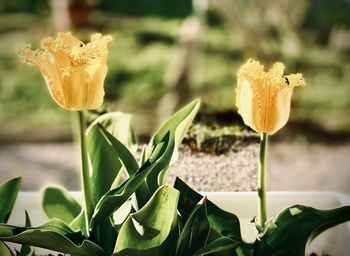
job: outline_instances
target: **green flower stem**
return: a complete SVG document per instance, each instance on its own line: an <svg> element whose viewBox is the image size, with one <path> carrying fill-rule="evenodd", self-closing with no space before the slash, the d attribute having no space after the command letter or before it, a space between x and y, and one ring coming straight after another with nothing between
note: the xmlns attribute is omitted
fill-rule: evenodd
<svg viewBox="0 0 350 256"><path fill-rule="evenodd" d="M88 161L88 157L86 145L86 139L85 135L86 127L86 123L84 114L82 111L78 111L79 121L79 131L80 141L81 163L81 171L82 185L85 210L85 219L86 223L87 233L89 233L89 222L92 215L92 199L90 181L89 168Z"/></svg>
<svg viewBox="0 0 350 256"><path fill-rule="evenodd" d="M257 222L259 226L259 227L263 228L265 223L267 219L266 202L266 150L267 146L268 136L266 133L262 133L264 134L261 134L260 147L259 163L258 176L258 218Z"/></svg>

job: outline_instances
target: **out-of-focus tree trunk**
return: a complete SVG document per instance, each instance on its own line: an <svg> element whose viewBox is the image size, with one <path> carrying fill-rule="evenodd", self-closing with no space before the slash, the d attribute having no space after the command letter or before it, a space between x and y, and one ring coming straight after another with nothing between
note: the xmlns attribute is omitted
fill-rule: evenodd
<svg viewBox="0 0 350 256"><path fill-rule="evenodd" d="M231 28L233 40L240 41L242 46L245 58L250 58L275 59L277 53L292 58L298 58L302 53L302 41L299 36L298 32L301 27L309 5L310 0L297 1L291 0L254 0L246 1L224 0L209 0L209 8L221 16Z"/></svg>
<svg viewBox="0 0 350 256"><path fill-rule="evenodd" d="M190 89L191 71L193 68L193 61L197 54L199 44L201 27L200 17L194 16L186 19L181 26L178 38L179 45L173 62L169 66L164 78L164 82L167 88L167 92L160 100L158 108L158 120L162 120L174 113L174 111L185 104L191 97L191 87Z"/></svg>
<svg viewBox="0 0 350 256"><path fill-rule="evenodd" d="M66 31L70 29L71 27L71 20L69 12L69 1L67 0L50 0L50 3L52 11L53 22L56 29L60 31Z"/></svg>
<svg viewBox="0 0 350 256"><path fill-rule="evenodd" d="M71 2L68 0L50 0L50 4L52 9L52 13L54 25L57 30L62 31L67 31L73 28L77 28L87 26L89 25L89 18L90 14L94 7L94 5L90 3L83 1L75 1Z"/></svg>

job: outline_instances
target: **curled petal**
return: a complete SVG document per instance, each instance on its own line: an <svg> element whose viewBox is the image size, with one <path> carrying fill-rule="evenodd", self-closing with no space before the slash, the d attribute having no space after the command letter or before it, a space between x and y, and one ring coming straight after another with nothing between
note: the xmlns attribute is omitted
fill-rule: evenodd
<svg viewBox="0 0 350 256"><path fill-rule="evenodd" d="M103 89L103 86L107 71L107 65L100 65L95 74L89 82L89 87L90 89L87 98L88 105L93 109L98 108L102 105L103 99L105 93Z"/></svg>
<svg viewBox="0 0 350 256"><path fill-rule="evenodd" d="M67 99L67 97L63 89L62 76L57 66L55 58L52 56L48 55L43 61L38 64L39 65L39 69L45 79L47 85L50 93L53 98L56 102L57 104L63 108L66 108L67 102L66 97Z"/></svg>
<svg viewBox="0 0 350 256"><path fill-rule="evenodd" d="M264 133L273 134L284 126L288 120L289 116L291 99L293 87L297 86L306 85L300 73L284 76L283 73L285 68L283 63L275 63L269 71L265 72L263 67L258 61L250 60L240 68L237 74L236 105L237 105L239 114L243 117L244 122L254 130L259 133Z"/></svg>
<svg viewBox="0 0 350 256"><path fill-rule="evenodd" d="M33 63L34 61L34 55L32 50L31 49L31 45L29 44L25 44L27 45L24 45L17 47L16 51L19 56L24 62Z"/></svg>
<svg viewBox="0 0 350 256"><path fill-rule="evenodd" d="M253 80L262 79L265 73L264 70L264 66L262 65L257 61L250 59L244 65L243 64L239 70L237 75L238 79L247 80Z"/></svg>
<svg viewBox="0 0 350 256"><path fill-rule="evenodd" d="M93 34L89 43L85 44L67 32L68 33L58 33L55 39L50 37L41 41L42 50L32 51L29 45L19 48L18 53L22 59L37 66L44 77L49 89L51 95L58 104L63 108L67 110L71 110L94 109L100 107L103 101L104 93L103 85L107 70L106 60L108 52L107 47L108 43L112 40L112 36L103 36L100 34Z"/></svg>
<svg viewBox="0 0 350 256"><path fill-rule="evenodd" d="M283 63L278 62L276 63L272 66L268 72L268 75L272 78L270 79L274 79L279 80L283 75L285 67Z"/></svg>
<svg viewBox="0 0 350 256"><path fill-rule="evenodd" d="M286 80L285 80L289 87L304 86L306 85L306 83L301 73L296 73L298 74L293 74L284 76Z"/></svg>

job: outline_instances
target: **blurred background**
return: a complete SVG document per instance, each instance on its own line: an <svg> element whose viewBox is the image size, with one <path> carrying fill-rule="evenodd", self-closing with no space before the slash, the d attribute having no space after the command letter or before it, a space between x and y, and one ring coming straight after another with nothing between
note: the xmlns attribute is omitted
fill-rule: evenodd
<svg viewBox="0 0 350 256"><path fill-rule="evenodd" d="M243 187L237 186L231 190L254 190L258 146L256 137L244 126L235 109L235 75L239 67L248 58L256 58L268 66L277 61L285 62L287 73L303 72L308 86L294 90L290 121L287 126L271 138L269 161L269 188L273 190L333 190L350 194L350 0L192 0L119 0L50 0L14 0L0 2L0 182L17 175L25 176L24 190L36 190L48 182L62 183L70 189L79 189L78 155L72 143L74 118L71 114L59 108L50 97L41 74L34 68L21 63L15 52L16 44L32 43L34 48L39 47L40 40L48 36L55 37L57 31L71 31L87 42L91 33L98 32L113 35L114 39L110 45L108 59L109 69L105 83L106 96L104 109L133 113L136 131L142 144L162 121L193 98L201 97L203 104L195 124L190 131L197 143L196 157L207 137L219 137L215 143L229 136L236 138L231 150L235 153L228 161L241 161L233 167L242 168L240 179L252 185ZM216 149L206 153L216 157L228 153ZM224 185L215 189L228 190ZM212 188L198 186L208 191Z"/></svg>

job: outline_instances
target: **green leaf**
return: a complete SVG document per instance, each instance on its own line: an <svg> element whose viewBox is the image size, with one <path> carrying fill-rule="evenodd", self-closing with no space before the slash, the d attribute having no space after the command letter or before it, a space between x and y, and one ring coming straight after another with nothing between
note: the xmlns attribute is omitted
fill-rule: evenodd
<svg viewBox="0 0 350 256"><path fill-rule="evenodd" d="M112 217L115 230L119 233L120 229L122 225L126 220L129 216L129 214L133 212L132 202L131 200L127 200L118 210L114 212Z"/></svg>
<svg viewBox="0 0 350 256"><path fill-rule="evenodd" d="M115 249L115 255L121 255L136 256L140 255L147 256L157 256L172 255L175 249L174 242L177 231L177 206L179 194L178 190L165 186L161 186L155 193L144 207L137 212L131 215L122 226L118 237Z"/></svg>
<svg viewBox="0 0 350 256"><path fill-rule="evenodd" d="M171 136L174 136L176 148L180 145L182 140L193 120L199 108L200 104L200 100L195 100L177 112L165 122L152 138L150 143L148 147L148 155L150 155L156 145L160 143L165 135L170 131Z"/></svg>
<svg viewBox="0 0 350 256"><path fill-rule="evenodd" d="M98 127L103 135L108 139L108 141L112 146L113 147L115 152L120 160L122 164L125 168L129 176L131 177L135 176L136 173L139 168L139 166L136 160L133 155L125 145L106 130L103 126L99 125Z"/></svg>
<svg viewBox="0 0 350 256"><path fill-rule="evenodd" d="M100 134L98 136L104 145L108 145L107 152L100 151L102 158L99 159L105 158L109 154L117 159L118 163L110 161L111 162L106 161L106 165L108 163L112 165L108 169L118 165L119 171L120 169L118 176L114 180L113 184L108 183L107 180L113 180L113 178L101 171L98 176L103 180L98 183L99 179L92 177L92 181L95 183L95 187L103 187L106 189L99 189L101 194L103 191L103 195L99 195L95 198L101 199L104 194L109 193L110 190L114 183L119 183L119 176L121 176L123 168L120 168L122 165L127 171L131 177L134 177L139 167L134 157L127 147L123 144L101 125L98 123L90 129L96 134ZM100 226L93 227L93 232L97 242L100 245L105 249L108 254L112 253L115 245L115 241L117 236L114 226L109 219L105 219L107 220L102 221ZM101 170L108 170L107 167L102 168L101 164L100 166ZM99 145L95 145L94 151L98 149ZM106 185L101 186L102 182Z"/></svg>
<svg viewBox="0 0 350 256"><path fill-rule="evenodd" d="M145 179L149 173L153 171L161 166L160 162L163 156L164 155L157 155L157 157L151 156L139 169L136 173L135 176L131 177L122 184L118 188L111 190L104 195L99 202L95 208L95 210L91 220L90 226L94 227L95 226L102 222L107 218L123 204L128 200ZM127 166L131 158L126 156L125 158L123 157L120 158L124 165ZM169 134L167 134L164 142L165 146L169 143ZM137 162L132 160L136 166ZM122 144L118 145L122 147ZM129 163L129 167L131 166Z"/></svg>
<svg viewBox="0 0 350 256"><path fill-rule="evenodd" d="M91 226L93 227L104 221L107 218L111 216L113 212L117 210L120 206L124 204L135 191L145 178L152 170L156 166L157 162L151 164L147 161L140 169L135 176L130 178L117 188L109 191L104 195L98 203L96 207L93 215L91 219Z"/></svg>
<svg viewBox="0 0 350 256"><path fill-rule="evenodd" d="M77 216L69 223L70 228L75 232L82 232L82 234L86 237L88 237L86 225L85 216L85 212L82 208L81 210Z"/></svg>
<svg viewBox="0 0 350 256"><path fill-rule="evenodd" d="M70 227L60 220L56 219L51 219L48 223L36 228L31 228L21 227L4 224L0 224L0 240L22 244L30 245L69 254L80 256L104 256L105 254L102 248L92 242L87 240L83 240L81 233L74 232Z"/></svg>
<svg viewBox="0 0 350 256"><path fill-rule="evenodd" d="M99 117L92 123L87 131L87 144L92 167L91 185L93 206L95 207L103 196L112 189L119 185L121 179L123 174L123 165L121 159L127 154L130 161L134 158L128 149L135 150L135 138L131 124L131 115L115 112L105 114ZM105 249L107 254L111 254L114 248L117 235L111 220L107 219L102 221L100 226L96 226L92 228L92 233L97 243ZM83 224L80 219L77 224ZM135 172L139 169L136 163L137 168ZM130 165L125 166L129 168Z"/></svg>
<svg viewBox="0 0 350 256"><path fill-rule="evenodd" d="M211 254L220 252L226 250L238 247L240 244L240 242L235 241L227 237L221 237L212 241L203 247L198 250L194 253L193 252L193 256L198 256L207 254Z"/></svg>
<svg viewBox="0 0 350 256"><path fill-rule="evenodd" d="M81 210L81 206L63 187L59 186L50 186L44 188L43 192L43 196L42 205L44 210L46 214L49 218L57 218L61 220L66 223L70 223L77 217Z"/></svg>
<svg viewBox="0 0 350 256"><path fill-rule="evenodd" d="M147 160L151 162L156 162L154 167L149 174L145 177L145 181L142 182L136 192L137 204L138 207L142 207L146 204L153 194L159 187L163 182L159 182L159 177L162 172L167 170L171 159L172 153L174 150L174 140L171 140L170 132L168 132L154 150L152 154Z"/></svg>
<svg viewBox="0 0 350 256"><path fill-rule="evenodd" d="M239 220L237 216L233 214L223 210L217 206L209 200L207 200L207 212L209 224L212 229L216 232L222 236L229 238L234 241L241 244L236 248L236 252L232 252L229 254L238 255L252 255L253 245L246 243L242 240ZM197 203L203 196L193 190L183 181L179 178L176 178L174 188L180 191L179 205L178 209L182 216L186 219L188 218L195 207Z"/></svg>
<svg viewBox="0 0 350 256"><path fill-rule="evenodd" d="M259 236L259 238L256 242L256 255L280 255L301 256L305 255L305 248L308 242L310 242L318 235L324 231L339 224L350 220L350 206L347 206L330 210L320 210L305 206L299 205L295 205L285 209L275 218L266 223L266 228Z"/></svg>
<svg viewBox="0 0 350 256"><path fill-rule="evenodd" d="M103 195L110 190L112 185L114 181L119 182L122 174L121 164L118 157L113 148L100 130L98 124L89 127L87 133L87 147L91 164L92 171L90 181L91 187L92 203L94 207Z"/></svg>
<svg viewBox="0 0 350 256"><path fill-rule="evenodd" d="M125 146L132 151L136 150L136 139L132 123L132 115L119 112L113 112L107 113L102 115L95 119L95 121L89 126L92 127L98 123L102 125L112 136L118 139Z"/></svg>
<svg viewBox="0 0 350 256"><path fill-rule="evenodd" d="M117 237L117 233L112 222L112 218L108 218L102 223L98 226L94 228L92 232L94 237L96 237L95 242L97 244L105 250L106 254L111 255L113 252Z"/></svg>
<svg viewBox="0 0 350 256"><path fill-rule="evenodd" d="M145 163L147 159L146 158L147 145L143 145L143 148L142 148L140 160L139 159L140 165L141 165Z"/></svg>
<svg viewBox="0 0 350 256"><path fill-rule="evenodd" d="M240 228L240 224L239 220L237 216L231 213L225 211L221 209L211 202L212 201L207 200L207 209L208 217L210 225L214 230L220 234L228 237L236 241L242 241ZM193 190L183 181L177 177L175 182L174 187L180 191L179 210L182 216L188 217L195 207L197 203L203 196Z"/></svg>
<svg viewBox="0 0 350 256"><path fill-rule="evenodd" d="M177 160L178 154L178 148L181 142L193 120L199 108L200 104L200 100L195 100L177 112L166 121L151 139L151 140L145 152L145 156L146 158L150 157L159 146L159 144L163 141L165 136L169 133L170 137L168 147L162 149L167 151L164 155L163 165L166 167L160 168L155 172L151 173L147 178L146 183L141 185L140 190L144 191L149 190L150 194L146 196L146 200L143 199L140 205L142 206L158 188L159 186L163 185L166 179L168 169L167 167L173 164ZM137 194L142 196L142 192ZM146 189L142 187L148 187Z"/></svg>
<svg viewBox="0 0 350 256"><path fill-rule="evenodd" d="M207 216L206 203L206 198L204 197L195 207L186 222L178 240L176 252L176 256L188 255L192 255L197 250L204 247L206 244L209 236L210 228Z"/></svg>
<svg viewBox="0 0 350 256"><path fill-rule="evenodd" d="M148 176L146 180L137 191L136 194L139 206L142 207L149 199L159 186L163 185L166 179L168 167L176 161L178 156L178 148L182 140L193 120L200 106L200 100L195 100L176 113L165 122L152 138L148 146L142 155L142 159L147 159L152 156L157 157L162 154L162 158L159 162L159 166L152 171ZM164 140L169 135L168 143L163 145Z"/></svg>
<svg viewBox="0 0 350 256"><path fill-rule="evenodd" d="M34 247L27 245L23 245L22 244L21 249L19 253L19 256L34 256L35 254ZM31 221L29 215L27 211L25 211L25 227L31 227Z"/></svg>
<svg viewBox="0 0 350 256"><path fill-rule="evenodd" d="M3 256L13 256L13 254L10 249L6 246L6 244L0 241L0 255Z"/></svg>
<svg viewBox="0 0 350 256"><path fill-rule="evenodd" d="M135 138L131 124L131 115L125 114L118 112L114 112L105 114L97 118L89 127L86 133L88 151L92 166L91 186L93 206L95 206L104 194L109 191L114 184L119 184L123 173L121 168L122 166L114 147L106 137L104 132L101 129L102 126L113 138L117 138L127 148L136 149L135 144Z"/></svg>
<svg viewBox="0 0 350 256"><path fill-rule="evenodd" d="M7 222L9 218L13 208L16 201L17 196L21 186L22 178L18 177L7 181L0 185L0 223L5 223Z"/></svg>

